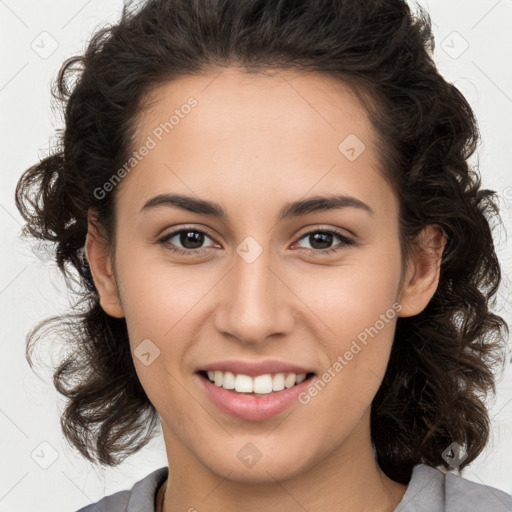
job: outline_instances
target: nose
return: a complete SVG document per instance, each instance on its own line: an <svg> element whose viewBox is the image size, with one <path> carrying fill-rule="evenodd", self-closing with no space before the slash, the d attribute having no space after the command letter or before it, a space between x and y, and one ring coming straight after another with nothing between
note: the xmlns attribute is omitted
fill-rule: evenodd
<svg viewBox="0 0 512 512"><path fill-rule="evenodd" d="M292 331L295 319L294 312L296 298L290 289L290 285L280 274L284 273L281 266L272 261L268 250L264 250L253 262L235 253L233 266L225 278L223 286L218 296L215 315L215 326L221 334L230 336L245 344L263 344L269 337L284 336Z"/></svg>

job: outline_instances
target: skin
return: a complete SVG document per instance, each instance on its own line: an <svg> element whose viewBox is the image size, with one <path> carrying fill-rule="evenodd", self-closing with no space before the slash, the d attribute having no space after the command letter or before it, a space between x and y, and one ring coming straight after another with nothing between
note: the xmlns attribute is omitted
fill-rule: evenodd
<svg viewBox="0 0 512 512"><path fill-rule="evenodd" d="M117 233L116 247L111 247L91 221L87 241L87 255L103 308L109 315L126 318L132 351L149 337L161 353L148 367L134 357L136 372L148 396L160 414L170 470L163 510L234 511L393 511L408 487L388 479L375 461L370 439L370 406L385 373L398 316L413 316L424 309L437 288L444 235L439 226L427 226L418 239L426 249L415 249L409 261L402 261L399 242L397 197L379 169L375 132L361 104L347 86L323 76L285 70L272 76L248 75L236 68L225 68L203 76L185 77L157 88L138 120L134 149L141 146L154 129L192 96L199 102L120 183L116 191ZM274 358L312 367L319 376L347 351L357 335L376 322L395 302L403 309L306 405L297 403L283 413L267 420L251 422L231 417L218 410L203 391L194 372L199 366L231 357L253 360ZM328 194L349 194L370 206L374 214L352 207L311 213L277 222L277 213L287 202ZM141 212L144 202L161 193L180 193L220 203L229 216L224 220L165 206ZM207 231L198 256L176 236L161 244L158 240L185 226ZM356 134L367 149L352 162L337 149L349 134ZM247 236L254 237L263 252L250 264L235 251ZM305 234L333 228L356 242L348 246L335 236L323 246ZM263 454L253 467L243 465L236 454L249 441ZM188 255L175 255L170 246L188 250ZM336 253L319 254L323 247L340 248Z"/></svg>

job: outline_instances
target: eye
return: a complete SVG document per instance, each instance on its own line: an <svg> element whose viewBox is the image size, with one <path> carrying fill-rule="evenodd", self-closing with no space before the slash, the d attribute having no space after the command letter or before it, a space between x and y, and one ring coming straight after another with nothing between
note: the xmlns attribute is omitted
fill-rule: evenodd
<svg viewBox="0 0 512 512"><path fill-rule="evenodd" d="M190 256L203 253L206 249L202 247L206 238L213 240L205 231L194 227L180 229L170 233L158 240L159 243L165 246L165 248L177 254ZM318 229L305 233L299 240L307 240L311 247L303 248L311 253L318 254L332 253L337 252L348 246L353 245L354 241L346 236L342 233L332 229ZM341 241L333 247L329 247L336 238ZM182 249L177 245L181 243Z"/></svg>
<svg viewBox="0 0 512 512"><path fill-rule="evenodd" d="M205 252L201 248L205 238L211 238L205 231L192 227L188 228L183 228L166 235L157 241L173 252L179 254L186 254L191 255L191 253L196 253L194 254ZM184 249L175 246L178 242L183 245Z"/></svg>
<svg viewBox="0 0 512 512"><path fill-rule="evenodd" d="M310 252L317 254L321 254L337 252L341 250L346 246L353 245L354 241L343 234L343 233L330 229L317 230L311 231L302 236L300 240L306 239L313 246L310 248L305 248ZM337 238L342 241L333 247L325 247L332 244L333 240Z"/></svg>

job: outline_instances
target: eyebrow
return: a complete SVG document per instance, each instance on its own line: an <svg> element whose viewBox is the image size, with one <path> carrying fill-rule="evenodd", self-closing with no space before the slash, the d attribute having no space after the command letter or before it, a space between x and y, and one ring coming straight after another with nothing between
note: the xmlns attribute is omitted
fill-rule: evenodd
<svg viewBox="0 0 512 512"><path fill-rule="evenodd" d="M279 221L304 215L311 213L332 210L337 210L345 208L354 208L366 211L369 215L374 215L374 211L369 205L358 199L352 196L346 195L332 195L328 196L316 196L303 200L296 201L285 204L279 213L278 217ZM226 212L220 204L202 199L178 194L160 194L146 201L140 211L142 212L155 209L161 207L166 207L177 208L201 215L206 215L226 221L228 217Z"/></svg>

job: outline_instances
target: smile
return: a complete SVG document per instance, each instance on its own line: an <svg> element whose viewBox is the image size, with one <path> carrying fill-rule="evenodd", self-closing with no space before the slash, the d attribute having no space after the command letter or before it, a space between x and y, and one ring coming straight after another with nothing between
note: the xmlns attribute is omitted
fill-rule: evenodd
<svg viewBox="0 0 512 512"><path fill-rule="evenodd" d="M249 421L258 421L268 419L282 413L298 401L298 395L307 388L315 373L300 374L290 373L265 374L252 376L216 370L207 372L203 371L195 372L202 388L208 397L218 409L230 416Z"/></svg>
<svg viewBox="0 0 512 512"><path fill-rule="evenodd" d="M244 374L235 374L229 371L224 372L216 370L205 372L208 379L216 385L222 387L227 390L233 390L239 393L249 393L259 395L263 395L288 389L295 385L300 383L308 377L312 377L313 373L308 374L304 373L299 374L291 373L287 374L283 373L269 374L258 375L254 377Z"/></svg>

